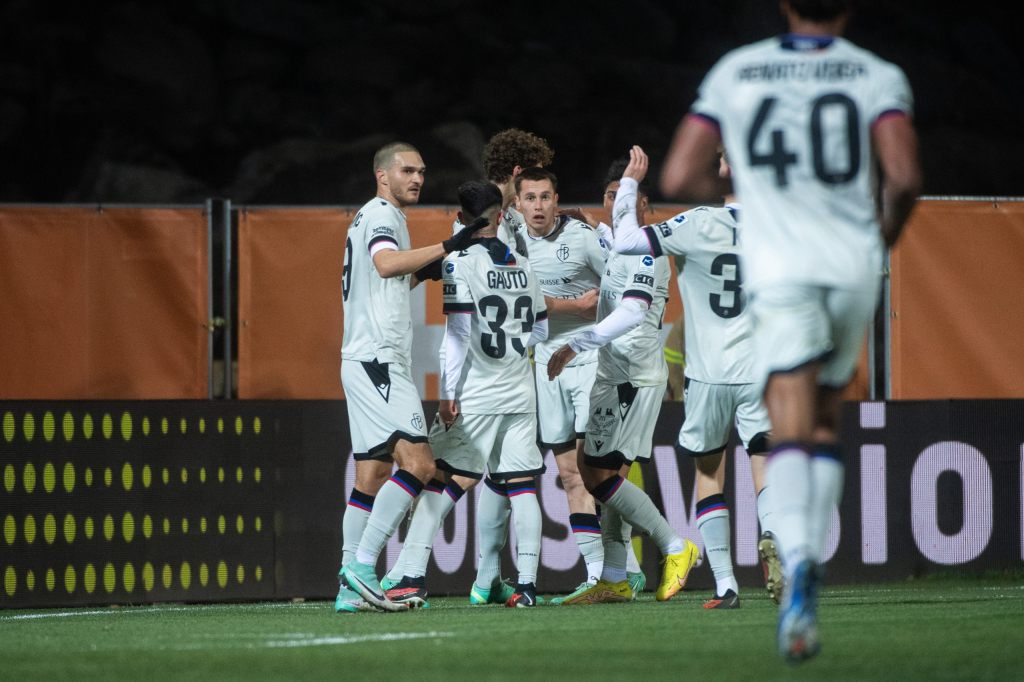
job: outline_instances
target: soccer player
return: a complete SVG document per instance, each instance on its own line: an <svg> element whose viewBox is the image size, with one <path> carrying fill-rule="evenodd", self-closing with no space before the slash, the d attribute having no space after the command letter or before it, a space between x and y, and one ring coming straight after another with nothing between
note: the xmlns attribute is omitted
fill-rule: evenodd
<svg viewBox="0 0 1024 682"><path fill-rule="evenodd" d="M821 559L831 511L842 495L843 467L837 433L841 391L853 375L866 330L878 300L884 243L892 246L913 209L921 182L909 84L901 69L840 37L850 16L846 0L782 0L790 33L739 48L725 55L706 76L694 104L676 132L660 182L665 194L697 201L721 195L720 180L706 171L723 139L749 228L741 241L741 257L751 301L759 380L766 382L765 398L773 429L773 445L765 476L776 501L775 514L787 584L780 610L777 639L780 655L796 663L819 652L816 612Z"/></svg>
<svg viewBox="0 0 1024 682"><path fill-rule="evenodd" d="M537 605L536 584L541 538L541 513L536 494L536 476L544 471L543 459L536 443L536 397L527 349L547 337L547 317L544 297L529 262L496 237L501 215L501 193L493 183L473 181L458 188L463 223L482 217L486 225L467 249L444 259L444 312L448 317L440 415L431 428L430 441L438 456L436 464L447 484L443 492L425 493L414 514L405 546L404 578L387 593L394 602L422 604L426 596L424 579L432 543L444 518L465 491L476 485L487 469L491 479L503 483L510 501L517 535L518 582L507 606L528 607Z"/></svg>
<svg viewBox="0 0 1024 682"><path fill-rule="evenodd" d="M520 253L527 255L523 218L515 206L515 179L525 168L549 166L555 155L546 141L532 133L511 127L497 133L488 140L483 150L483 165L487 179L497 186L502 195L501 214L497 237ZM478 536L478 574L470 593L470 604L505 603L514 593L514 586L500 578L500 553L507 540L511 505L503 483L487 478L480 494L476 516ZM592 316L596 307L596 289L575 299L547 300L549 310L564 314ZM406 555L404 551L382 582L385 589L393 588L403 578ZM446 339L442 344L439 358L443 374ZM453 225L453 234L464 226L457 218ZM434 485L427 490L438 488Z"/></svg>
<svg viewBox="0 0 1024 682"><path fill-rule="evenodd" d="M564 605L628 601L634 597L627 575L627 548L630 525L651 536L665 557L662 579L655 598L664 602L682 589L699 553L695 545L676 534L645 492L626 479L632 461L651 454L653 433L665 390L667 373L660 336L661 321L668 295L669 265L663 258L611 254L602 277L597 325L578 333L550 356L547 367L549 379L554 380L579 353L599 349L597 375L589 400L589 414L579 471L589 492L602 504L603 569L598 582L565 598Z"/></svg>
<svg viewBox="0 0 1024 682"><path fill-rule="evenodd" d="M340 588L335 605L337 612L352 612L370 607L383 610L405 610L407 605L394 605L382 592L374 570L377 557L413 501L434 474L435 466L427 438L421 403L410 372L412 326L408 291L419 281L421 275L446 254L464 248L473 236L469 227L444 242L412 250L403 208L418 202L425 175L425 166L419 152L408 143L397 142L381 147L374 156L377 195L363 206L349 227L346 240L342 287L344 313L341 378L345 393L356 467L356 480L343 521L344 540ZM391 476L392 463L398 462L398 470Z"/></svg>
<svg viewBox="0 0 1024 682"><path fill-rule="evenodd" d="M616 253L680 256L679 271L684 308L686 340L685 394L686 414L679 438L680 449L695 459L697 523L716 582L716 594L703 607L726 609L739 607L739 588L733 572L728 505L724 496L725 448L734 422L750 457L759 518L763 532L758 544L769 593L777 604L781 591L781 568L774 539L769 491L763 483L770 422L753 375L752 331L738 253L740 206L728 195L722 208L705 206L686 211L659 225L640 228L633 216L648 165L647 156L639 146L632 149L616 197L615 214L621 216L614 246ZM728 177L730 170L724 154L720 158L720 175Z"/></svg>
<svg viewBox="0 0 1024 682"><path fill-rule="evenodd" d="M526 131L510 127L490 137L484 148L483 161L485 176L502 191L502 214L497 237L524 255L527 248L523 232L525 225L522 214L517 210L516 201L515 179L524 169L549 166L553 162L554 154L546 140Z"/></svg>
<svg viewBox="0 0 1024 682"><path fill-rule="evenodd" d="M607 256L607 246L591 226L571 217L558 215L557 177L549 170L534 167L522 170L515 180L516 204L525 222L528 254L542 290L549 303L549 337L534 350L536 377L539 433L542 447L552 450L568 502L570 527L586 566L587 578L578 589L583 589L596 582L602 571L603 551L595 501L583 484L576 461L586 427L590 394L597 371L597 351L593 350L578 354L554 381L548 381L547 362L552 353L575 335L593 327L593 320L579 315L573 305L565 306L565 302L578 300L599 287Z"/></svg>

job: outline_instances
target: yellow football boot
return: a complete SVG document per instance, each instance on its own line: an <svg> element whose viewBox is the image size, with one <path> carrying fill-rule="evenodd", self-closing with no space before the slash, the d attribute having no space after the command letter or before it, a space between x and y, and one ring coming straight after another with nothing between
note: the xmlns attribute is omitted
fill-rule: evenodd
<svg viewBox="0 0 1024 682"><path fill-rule="evenodd" d="M658 601L666 601L682 590L685 585L689 573L696 563L699 556L699 550L695 544L688 540L684 540L685 544L684 548L681 552L666 556L663 560L663 570L661 580L655 596Z"/></svg>
<svg viewBox="0 0 1024 682"><path fill-rule="evenodd" d="M601 579L597 583L584 590L578 590L564 599L561 603L565 605L577 605L603 603L627 602L632 600L633 595L628 580L613 583Z"/></svg>

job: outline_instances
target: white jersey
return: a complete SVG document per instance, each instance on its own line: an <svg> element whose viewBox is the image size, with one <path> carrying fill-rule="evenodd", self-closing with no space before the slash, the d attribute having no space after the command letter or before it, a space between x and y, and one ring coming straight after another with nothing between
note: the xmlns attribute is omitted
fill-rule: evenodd
<svg viewBox="0 0 1024 682"><path fill-rule="evenodd" d="M640 325L599 348L597 381L614 384L628 382L636 386L649 386L661 384L667 380L668 372L664 357L660 331L665 305L668 298L668 283L671 275L670 266L666 259L649 256L634 256L611 253L602 279L597 319L602 320L613 312L624 299L635 298L648 302L649 306Z"/></svg>
<svg viewBox="0 0 1024 682"><path fill-rule="evenodd" d="M527 245L531 264L537 276L544 295L554 298L573 299L601 286L601 277L608 255L608 246L589 225L566 216L557 217L554 229L548 236L537 238L528 234ZM546 364L552 353L578 333L592 328L595 322L573 315L551 315L549 319L549 337L536 346L534 357L537 363ZM595 362L597 358L596 350L582 352L571 362L570 366Z"/></svg>
<svg viewBox="0 0 1024 682"><path fill-rule="evenodd" d="M753 382L753 345L751 341L752 327L750 317L746 312L746 296L743 290L743 276L739 255L739 205L730 204L724 207L699 207L680 214L660 224L643 228L651 245L652 253L682 256L678 262L680 289L683 298L685 330L685 375L700 382L712 384L743 384Z"/></svg>
<svg viewBox="0 0 1024 682"><path fill-rule="evenodd" d="M843 288L877 278L881 271L882 244L873 195L876 184L870 127L881 117L894 112L910 113L913 99L905 74L897 67L842 38L789 36L759 41L726 53L705 77L691 112L718 124L728 154L736 191L750 222L741 245L748 285L754 290L771 283L802 283Z"/></svg>
<svg viewBox="0 0 1024 682"><path fill-rule="evenodd" d="M442 265L443 276L444 314L471 314L469 347L456 390L460 411L467 414L502 414L536 412L536 403L533 373L527 353L527 344L535 321L547 317L544 298L530 264L525 258L509 250L503 242L494 238L478 241L465 250L448 255Z"/></svg>
<svg viewBox="0 0 1024 682"><path fill-rule="evenodd" d="M523 255L528 255L524 237L525 229L525 222L523 216L511 205L502 212L497 231L497 238L507 245ZM457 218L453 223L453 235L465 227Z"/></svg>
<svg viewBox="0 0 1024 682"><path fill-rule="evenodd" d="M346 241L342 285L344 318L343 323L343 339L341 352L343 359L371 362L409 364L411 356L412 326L410 308L409 275L381 278L372 262L371 249L385 243L401 250L410 249L410 242L405 215L396 207L382 198L374 197L362 207L349 227Z"/></svg>

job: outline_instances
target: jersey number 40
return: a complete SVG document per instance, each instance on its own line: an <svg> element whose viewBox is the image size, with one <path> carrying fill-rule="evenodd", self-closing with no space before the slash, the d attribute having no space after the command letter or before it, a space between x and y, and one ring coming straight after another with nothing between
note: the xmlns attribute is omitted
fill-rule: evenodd
<svg viewBox="0 0 1024 682"><path fill-rule="evenodd" d="M813 101L808 132L814 175L825 184L840 184L848 182L857 176L860 169L860 152L859 113L855 102L846 93L834 92L821 95ZM767 166L774 170L777 187L786 187L788 183L788 167L799 162L798 153L786 144L785 131L781 128L770 128L770 118L777 101L776 97L767 97L761 101L747 137L747 146L750 167ZM826 115L831 122L837 116L843 120L847 162L843 168L829 167L825 155L826 143L824 139L826 131L825 121Z"/></svg>

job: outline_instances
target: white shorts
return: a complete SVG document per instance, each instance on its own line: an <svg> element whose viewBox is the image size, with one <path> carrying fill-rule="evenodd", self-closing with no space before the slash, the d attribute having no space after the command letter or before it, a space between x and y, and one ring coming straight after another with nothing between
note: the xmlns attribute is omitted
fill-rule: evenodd
<svg viewBox="0 0 1024 682"><path fill-rule="evenodd" d="M430 430L430 442L436 458L436 465L439 469L468 478L480 479L486 469L492 479L498 481L539 475L545 471L542 454L536 444L536 421L534 413L518 413L514 414L461 414L450 428L446 429L439 419L435 420Z"/></svg>
<svg viewBox="0 0 1024 682"><path fill-rule="evenodd" d="M772 374L789 372L815 361L822 362L817 381L820 386L837 389L845 387L853 377L869 324L877 307L880 283L877 277L858 288L842 289L812 285L775 285L758 289L749 302L754 324L753 337L756 351L757 373L762 388Z"/></svg>
<svg viewBox="0 0 1024 682"><path fill-rule="evenodd" d="M685 419L679 435L679 444L686 453L692 456L698 456L716 453L723 450L727 444L734 422L744 447L754 454L765 452L768 448L766 439L770 430L770 420L760 392L755 384L710 384L685 378Z"/></svg>
<svg viewBox="0 0 1024 682"><path fill-rule="evenodd" d="M636 387L629 383L612 384L596 381L590 399L590 416L585 437L584 462L592 467L616 470L627 463L651 458L653 434L665 392L665 383L652 386Z"/></svg>
<svg viewBox="0 0 1024 682"><path fill-rule="evenodd" d="M398 439L415 443L427 442L426 426L419 394L412 380L408 366L391 363L363 362L344 359L341 369L341 379L345 395L354 459L359 460L385 458L390 456Z"/></svg>
<svg viewBox="0 0 1024 682"><path fill-rule="evenodd" d="M570 448L575 448L577 439L582 439L586 430L590 395L596 377L597 361L584 364L566 367L553 381L548 381L546 364L537 363L535 367L537 398L537 418L541 445L558 453Z"/></svg>

